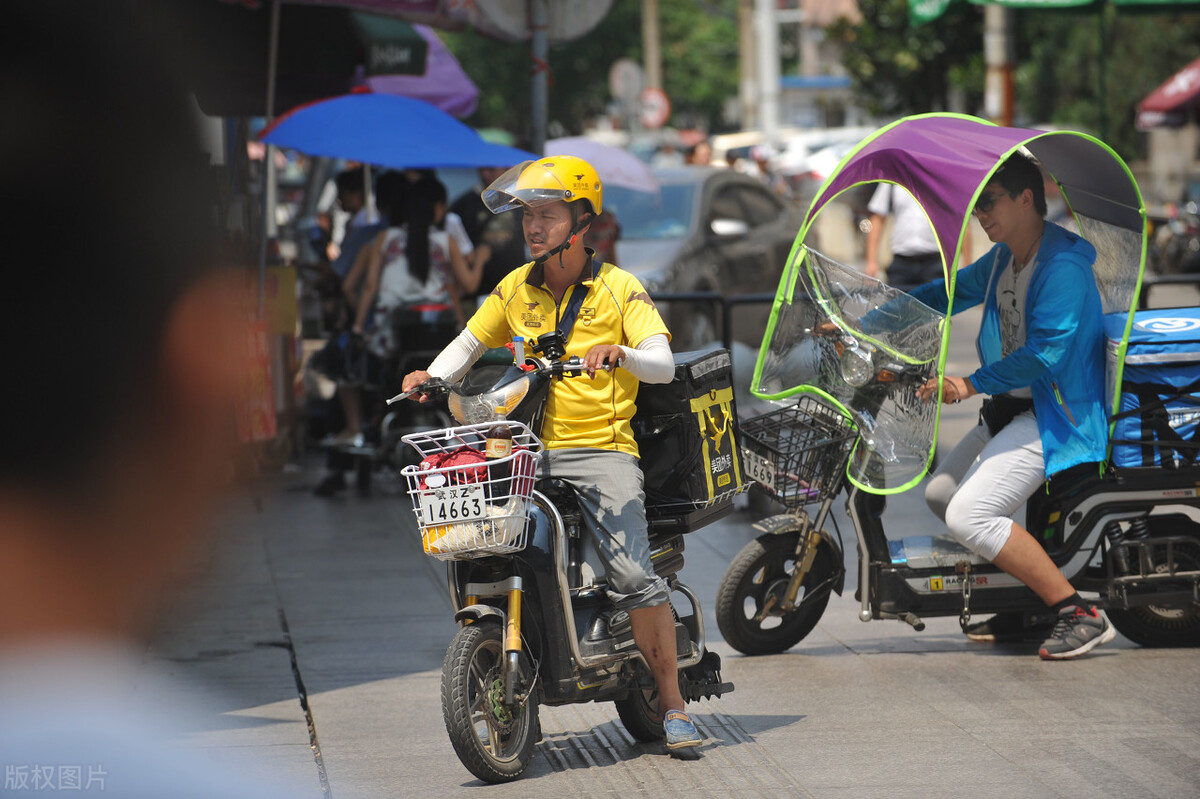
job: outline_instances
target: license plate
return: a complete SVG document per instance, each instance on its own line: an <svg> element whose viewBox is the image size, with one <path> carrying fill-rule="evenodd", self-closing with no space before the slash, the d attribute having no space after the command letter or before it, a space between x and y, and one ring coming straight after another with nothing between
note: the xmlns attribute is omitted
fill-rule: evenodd
<svg viewBox="0 0 1200 799"><path fill-rule="evenodd" d="M773 486L775 478L775 471L774 464L766 458L748 449L743 449L743 466L747 477L766 486Z"/></svg>
<svg viewBox="0 0 1200 799"><path fill-rule="evenodd" d="M467 484L458 486L440 488L421 492L420 497L424 525L429 526L449 524L470 521L485 518L487 514L483 484Z"/></svg>

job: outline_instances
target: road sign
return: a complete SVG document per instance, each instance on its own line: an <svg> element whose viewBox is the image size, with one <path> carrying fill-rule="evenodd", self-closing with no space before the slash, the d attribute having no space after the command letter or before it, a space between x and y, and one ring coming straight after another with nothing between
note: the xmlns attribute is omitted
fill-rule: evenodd
<svg viewBox="0 0 1200 799"><path fill-rule="evenodd" d="M640 95L640 108L639 119L646 128L655 129L660 127L666 122L670 115L671 107L669 99L661 89L653 88L645 88Z"/></svg>
<svg viewBox="0 0 1200 799"><path fill-rule="evenodd" d="M609 75L609 86L612 96L622 103L632 107L637 102L644 86L644 75L642 67L633 60L627 58L623 58L615 61L610 68Z"/></svg>

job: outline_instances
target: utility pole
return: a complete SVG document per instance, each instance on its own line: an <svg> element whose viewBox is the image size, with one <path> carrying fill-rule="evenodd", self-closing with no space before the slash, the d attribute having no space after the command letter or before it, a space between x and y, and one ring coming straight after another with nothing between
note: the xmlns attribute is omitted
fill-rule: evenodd
<svg viewBox="0 0 1200 799"><path fill-rule="evenodd" d="M757 108L757 73L755 53L755 29L754 0L739 0L738 5L739 105L740 124L743 129L748 129L756 126L758 121Z"/></svg>
<svg viewBox="0 0 1200 799"><path fill-rule="evenodd" d="M645 88L662 89L662 73L661 38L659 20L658 0L643 0L642 7L642 38L644 62Z"/></svg>
<svg viewBox="0 0 1200 799"><path fill-rule="evenodd" d="M985 114L989 120L1003 126L1013 125L1014 107L1013 68L1015 60L1015 41L1014 30L1015 10L1006 6L990 4L984 7L985 15L984 46L986 67L984 101Z"/></svg>
<svg viewBox="0 0 1200 799"><path fill-rule="evenodd" d="M773 146L777 143L780 89L780 81L778 43L778 25L776 17L776 0L756 0L755 14L756 20L755 30L757 39L758 55L759 124L764 144Z"/></svg>
<svg viewBox="0 0 1200 799"><path fill-rule="evenodd" d="M544 155L544 149L547 132L548 114L548 40L547 36L548 16L548 0L531 0L529 7L529 22L531 34L531 52L533 73L531 82L532 150L538 156Z"/></svg>

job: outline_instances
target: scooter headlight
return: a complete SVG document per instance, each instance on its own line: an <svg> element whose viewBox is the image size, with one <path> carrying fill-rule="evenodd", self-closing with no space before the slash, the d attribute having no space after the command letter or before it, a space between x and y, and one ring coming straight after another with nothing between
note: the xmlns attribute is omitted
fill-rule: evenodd
<svg viewBox="0 0 1200 799"><path fill-rule="evenodd" d="M842 378L850 387L859 388L865 385L874 377L875 369L871 352L860 347L856 342L846 344L840 358L840 366Z"/></svg>
<svg viewBox="0 0 1200 799"><path fill-rule="evenodd" d="M448 408L452 416L461 424L479 424L504 419L517 407L529 392L531 383L531 378L527 376L489 392L466 396L451 391L447 401Z"/></svg>

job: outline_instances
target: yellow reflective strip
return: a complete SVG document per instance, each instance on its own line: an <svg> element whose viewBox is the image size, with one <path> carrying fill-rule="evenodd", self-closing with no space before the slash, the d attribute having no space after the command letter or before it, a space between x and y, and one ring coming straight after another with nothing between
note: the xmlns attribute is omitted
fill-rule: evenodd
<svg viewBox="0 0 1200 799"><path fill-rule="evenodd" d="M732 459L732 467L734 471L737 486L739 490L743 487L742 475L742 471L740 463L740 457L734 431L730 431L730 439Z"/></svg>
<svg viewBox="0 0 1200 799"><path fill-rule="evenodd" d="M708 442L708 438L703 438L702 455L705 472L708 495L708 499L712 500L715 496L712 474L711 459Z"/></svg>
<svg viewBox="0 0 1200 799"><path fill-rule="evenodd" d="M690 400L690 409L694 412L698 412L718 404L731 402L733 398L733 391L732 387L727 387L722 389L708 392L698 397L695 397Z"/></svg>

